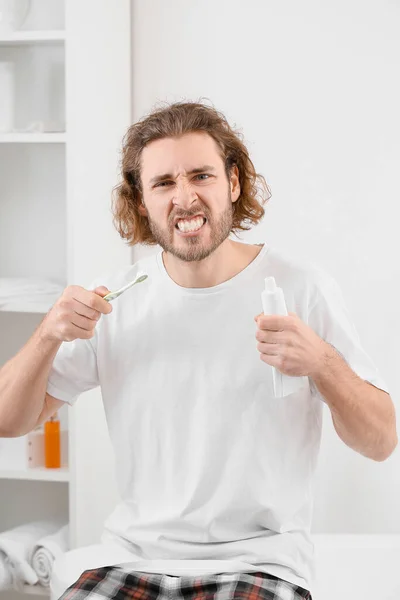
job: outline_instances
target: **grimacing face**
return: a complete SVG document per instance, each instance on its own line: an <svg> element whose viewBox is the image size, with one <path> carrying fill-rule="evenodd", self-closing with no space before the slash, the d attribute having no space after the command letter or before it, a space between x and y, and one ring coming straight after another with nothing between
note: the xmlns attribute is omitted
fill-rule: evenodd
<svg viewBox="0 0 400 600"><path fill-rule="evenodd" d="M156 241L165 251L185 262L204 260L229 236L232 227L233 213L233 204L240 196L238 169L234 166L229 180L226 174L224 163L216 143L208 134L199 132L185 134L177 138L166 138L152 142L145 147L142 153L141 181L142 185L142 204L139 209L142 215L147 216L151 231Z"/></svg>

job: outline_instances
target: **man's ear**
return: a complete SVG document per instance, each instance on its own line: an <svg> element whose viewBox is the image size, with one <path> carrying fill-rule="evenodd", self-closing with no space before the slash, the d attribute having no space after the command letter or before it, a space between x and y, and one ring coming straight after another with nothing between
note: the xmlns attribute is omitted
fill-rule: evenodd
<svg viewBox="0 0 400 600"><path fill-rule="evenodd" d="M143 199L140 199L140 202L138 208L140 215L145 216L147 216L147 210L143 202Z"/></svg>
<svg viewBox="0 0 400 600"><path fill-rule="evenodd" d="M231 167L230 176L230 186L231 192L232 202L236 202L239 199L241 191L240 186L239 176L239 172L238 168L236 164L235 164Z"/></svg>

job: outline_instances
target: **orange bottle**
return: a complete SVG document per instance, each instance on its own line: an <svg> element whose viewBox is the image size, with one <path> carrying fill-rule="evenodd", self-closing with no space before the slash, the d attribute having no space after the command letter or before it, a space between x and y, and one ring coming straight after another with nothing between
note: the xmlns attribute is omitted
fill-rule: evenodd
<svg viewBox="0 0 400 600"><path fill-rule="evenodd" d="M61 468L61 450L60 427L60 422L57 417L57 414L44 423L44 435L45 457L45 468Z"/></svg>

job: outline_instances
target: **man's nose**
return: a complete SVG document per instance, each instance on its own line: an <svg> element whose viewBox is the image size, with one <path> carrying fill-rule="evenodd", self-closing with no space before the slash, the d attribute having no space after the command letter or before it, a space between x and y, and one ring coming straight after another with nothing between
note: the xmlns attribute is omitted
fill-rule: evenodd
<svg viewBox="0 0 400 600"><path fill-rule="evenodd" d="M180 181L175 188L174 203L175 204L183 208L190 208L193 203L198 199L197 195L188 182Z"/></svg>

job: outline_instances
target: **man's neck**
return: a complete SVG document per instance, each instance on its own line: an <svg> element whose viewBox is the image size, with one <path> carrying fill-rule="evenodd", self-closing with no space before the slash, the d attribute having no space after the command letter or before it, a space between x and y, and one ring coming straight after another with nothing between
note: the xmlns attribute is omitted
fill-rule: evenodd
<svg viewBox="0 0 400 600"><path fill-rule="evenodd" d="M165 268L168 274L174 282L183 287L190 288L204 288L213 287L222 283L232 278L244 269L254 260L261 250L262 246L251 245L231 240L228 238L208 257L201 261L185 262L169 253L163 252L162 256Z"/></svg>

